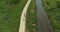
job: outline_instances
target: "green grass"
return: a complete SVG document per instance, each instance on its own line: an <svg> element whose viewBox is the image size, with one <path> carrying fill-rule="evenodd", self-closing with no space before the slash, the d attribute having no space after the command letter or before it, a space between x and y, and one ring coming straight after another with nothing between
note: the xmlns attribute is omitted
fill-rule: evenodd
<svg viewBox="0 0 60 32"><path fill-rule="evenodd" d="M52 26L55 32L60 32L60 0L42 0L42 1L44 8L45 9L50 20Z"/></svg>
<svg viewBox="0 0 60 32"><path fill-rule="evenodd" d="M32 0L29 6L26 17L27 21L26 22L26 31L31 32L35 32L33 31L37 32L36 31L37 25L36 27L37 23L36 12L36 7L35 3L36 5L35 0Z"/></svg>
<svg viewBox="0 0 60 32"><path fill-rule="evenodd" d="M18 32L19 27L20 17L22 10L25 5L27 1L28 0L0 0L0 32Z"/></svg>

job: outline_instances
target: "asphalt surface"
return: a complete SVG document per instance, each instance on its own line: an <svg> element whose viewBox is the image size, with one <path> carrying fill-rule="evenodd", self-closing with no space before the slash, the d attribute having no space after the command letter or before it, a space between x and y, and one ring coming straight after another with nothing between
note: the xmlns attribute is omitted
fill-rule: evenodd
<svg viewBox="0 0 60 32"><path fill-rule="evenodd" d="M53 32L53 30L49 20L47 15L44 9L43 8L41 0L36 0L37 10L37 15L38 23L37 21L38 25L37 24L38 28L38 31L36 32Z"/></svg>

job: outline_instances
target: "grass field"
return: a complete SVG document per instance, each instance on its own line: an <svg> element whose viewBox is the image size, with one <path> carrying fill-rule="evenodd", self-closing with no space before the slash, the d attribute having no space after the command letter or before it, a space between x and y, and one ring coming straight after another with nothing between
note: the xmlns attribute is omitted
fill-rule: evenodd
<svg viewBox="0 0 60 32"><path fill-rule="evenodd" d="M20 22L19 24L20 21L20 17L22 10L25 5L27 1L28 0L0 0L0 32L18 32L19 26Z"/></svg>
<svg viewBox="0 0 60 32"><path fill-rule="evenodd" d="M60 0L42 0L42 1L44 8L45 9L50 20L52 26L55 32L60 32Z"/></svg>
<svg viewBox="0 0 60 32"><path fill-rule="evenodd" d="M35 0L32 0L28 9L26 17L27 21L26 22L26 32L36 32L36 31L37 25L36 27L37 23L36 12L36 7L35 3L36 5Z"/></svg>

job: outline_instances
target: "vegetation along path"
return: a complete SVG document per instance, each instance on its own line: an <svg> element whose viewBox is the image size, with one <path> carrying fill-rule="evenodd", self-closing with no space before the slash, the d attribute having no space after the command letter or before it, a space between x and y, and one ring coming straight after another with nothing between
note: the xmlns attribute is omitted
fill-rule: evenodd
<svg viewBox="0 0 60 32"><path fill-rule="evenodd" d="M20 21L20 25L19 32L25 32L25 29L26 17L25 18L27 10L31 1L32 0L28 0L28 1L25 6L22 12Z"/></svg>

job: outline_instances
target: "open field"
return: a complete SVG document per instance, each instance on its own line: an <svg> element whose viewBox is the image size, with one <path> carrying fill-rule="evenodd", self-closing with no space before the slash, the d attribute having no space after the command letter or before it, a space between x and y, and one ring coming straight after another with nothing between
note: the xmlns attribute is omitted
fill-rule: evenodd
<svg viewBox="0 0 60 32"><path fill-rule="evenodd" d="M46 11L48 15L48 17L54 30L56 32L60 32L60 0L42 0L42 1L44 8Z"/></svg>
<svg viewBox="0 0 60 32"><path fill-rule="evenodd" d="M27 1L28 0L0 0L0 32L18 32L20 20L20 16L23 8L25 5Z"/></svg>
<svg viewBox="0 0 60 32"><path fill-rule="evenodd" d="M36 27L37 23L36 13L36 9L35 0L32 0L28 9L26 17L27 21L26 22L26 32L28 31L29 32L36 32L37 25Z"/></svg>

